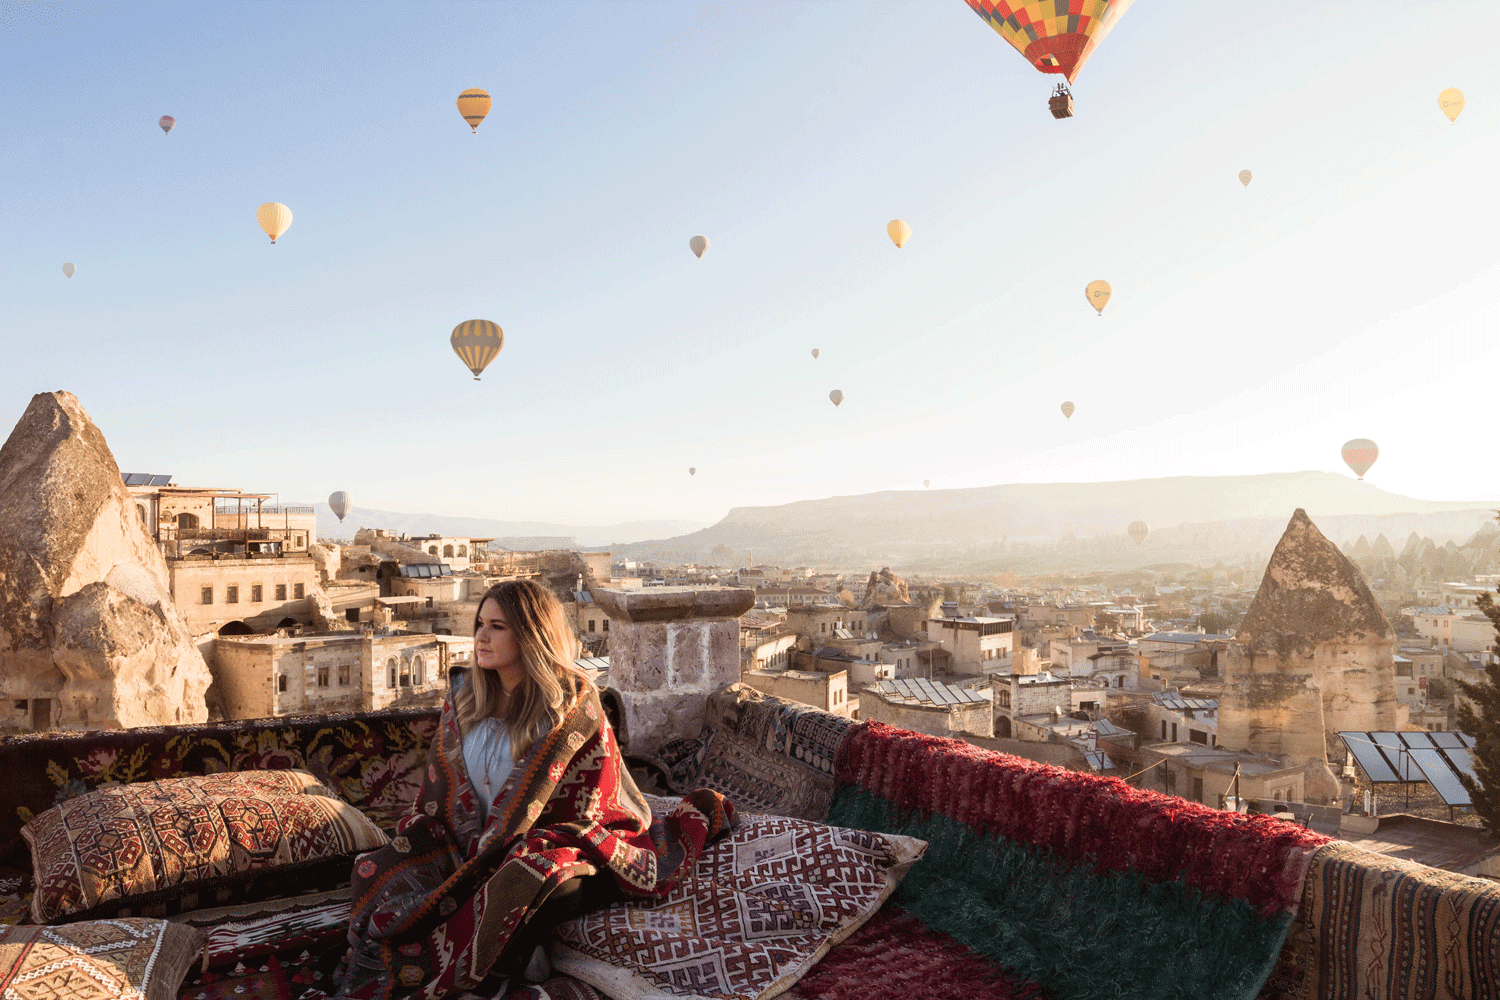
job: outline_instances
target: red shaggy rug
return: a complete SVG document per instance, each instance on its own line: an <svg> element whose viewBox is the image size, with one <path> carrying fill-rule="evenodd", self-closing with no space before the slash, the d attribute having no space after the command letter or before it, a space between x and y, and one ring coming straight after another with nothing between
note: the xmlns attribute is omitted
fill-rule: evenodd
<svg viewBox="0 0 1500 1000"><path fill-rule="evenodd" d="M789 1000L867 1000L872 996L921 997L925 1000L1043 1000L1044 995L1035 982L1013 980L985 958L942 932L932 930L903 910L888 904L875 914L860 930L830 951L785 997Z"/></svg>

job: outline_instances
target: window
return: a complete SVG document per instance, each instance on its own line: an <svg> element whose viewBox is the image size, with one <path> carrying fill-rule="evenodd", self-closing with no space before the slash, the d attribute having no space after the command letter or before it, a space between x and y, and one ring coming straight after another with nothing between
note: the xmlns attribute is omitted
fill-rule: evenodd
<svg viewBox="0 0 1500 1000"><path fill-rule="evenodd" d="M452 558L454 555L454 547L450 544L443 547L443 558Z"/></svg>
<svg viewBox="0 0 1500 1000"><path fill-rule="evenodd" d="M1178 728L1177 723L1173 722L1171 727L1172 731L1171 741L1174 743L1178 741Z"/></svg>
<svg viewBox="0 0 1500 1000"><path fill-rule="evenodd" d="M263 603L263 586L258 584L251 586L251 595L250 599L252 603Z"/></svg>
<svg viewBox="0 0 1500 1000"><path fill-rule="evenodd" d="M1008 709L1011 705L1011 692L1007 689L1002 688L997 692L999 700L1000 706Z"/></svg>
<svg viewBox="0 0 1500 1000"><path fill-rule="evenodd" d="M1162 740L1166 740L1167 734L1167 724L1164 720L1160 723L1161 727L1161 736Z"/></svg>
<svg viewBox="0 0 1500 1000"><path fill-rule="evenodd" d="M388 660L387 666L388 670L388 687L392 689L396 688L397 684L397 660L393 657Z"/></svg>
<svg viewBox="0 0 1500 1000"><path fill-rule="evenodd" d="M438 553L438 549L436 545L428 547L428 554L436 556Z"/></svg>
<svg viewBox="0 0 1500 1000"><path fill-rule="evenodd" d="M1206 731L1202 731L1190 729L1189 735L1190 742L1202 745L1207 745L1208 741L1208 735Z"/></svg>
<svg viewBox="0 0 1500 1000"><path fill-rule="evenodd" d="M1190 780L1191 796L1192 801L1203 802L1203 781L1201 777L1193 776Z"/></svg>
<svg viewBox="0 0 1500 1000"><path fill-rule="evenodd" d="M304 543L304 537L300 534L294 535L294 547L303 547Z"/></svg>
<svg viewBox="0 0 1500 1000"><path fill-rule="evenodd" d="M434 598L430 596L426 598L425 607L430 608L434 607Z"/></svg>
<svg viewBox="0 0 1500 1000"><path fill-rule="evenodd" d="M1395 664L1395 675L1399 677L1412 677L1412 664L1409 662L1403 663L1399 662Z"/></svg>
<svg viewBox="0 0 1500 1000"><path fill-rule="evenodd" d="M411 685L411 665L410 660L403 658L401 662L400 679L400 687L408 687Z"/></svg>
<svg viewBox="0 0 1500 1000"><path fill-rule="evenodd" d="M238 603L238 585L228 585L226 588L226 603L231 604Z"/></svg>
<svg viewBox="0 0 1500 1000"><path fill-rule="evenodd" d="M204 605L213 605L213 590L212 586L202 586L201 591L200 603Z"/></svg>
<svg viewBox="0 0 1500 1000"><path fill-rule="evenodd" d="M460 557L467 557L467 546L461 545L457 547L457 555Z"/></svg>
<svg viewBox="0 0 1500 1000"><path fill-rule="evenodd" d="M329 688L330 673L329 668L326 664L317 666L317 686L320 688Z"/></svg>
<svg viewBox="0 0 1500 1000"><path fill-rule="evenodd" d="M603 620L602 627L602 631L607 634L609 631L609 621L607 618Z"/></svg>
<svg viewBox="0 0 1500 1000"><path fill-rule="evenodd" d="M303 583L295 583L293 590L294 599L305 599L305 588Z"/></svg>
<svg viewBox="0 0 1500 1000"><path fill-rule="evenodd" d="M349 686L351 679L351 669L349 663L340 663L338 670L338 682L339 686Z"/></svg>
<svg viewBox="0 0 1500 1000"><path fill-rule="evenodd" d="M592 634L596 632L596 620L590 619L587 624L587 631Z"/></svg>
<svg viewBox="0 0 1500 1000"><path fill-rule="evenodd" d="M285 601L287 597L287 588L285 584L277 584L275 587L275 599L278 601Z"/></svg>
<svg viewBox="0 0 1500 1000"><path fill-rule="evenodd" d="M279 692L286 693L288 686L288 682L287 675L282 674L278 676L278 688Z"/></svg>
<svg viewBox="0 0 1500 1000"><path fill-rule="evenodd" d="M421 685L425 683L425 658L419 655L414 658L413 665L413 682L417 685Z"/></svg>

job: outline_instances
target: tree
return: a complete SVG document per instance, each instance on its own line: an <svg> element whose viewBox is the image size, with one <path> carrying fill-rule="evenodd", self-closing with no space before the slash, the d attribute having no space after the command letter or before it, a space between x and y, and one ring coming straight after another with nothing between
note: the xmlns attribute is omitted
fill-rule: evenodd
<svg viewBox="0 0 1500 1000"><path fill-rule="evenodd" d="M1460 730L1474 738L1473 763L1479 782L1462 773L1458 775L1472 797L1475 811L1490 833L1500 835L1500 657L1491 655L1485 669L1487 680L1477 684L1458 679L1457 683L1464 696L1474 703L1459 701L1457 719ZM1492 622L1500 640L1500 607L1487 592L1477 602L1480 609ZM1492 649L1500 654L1500 643Z"/></svg>

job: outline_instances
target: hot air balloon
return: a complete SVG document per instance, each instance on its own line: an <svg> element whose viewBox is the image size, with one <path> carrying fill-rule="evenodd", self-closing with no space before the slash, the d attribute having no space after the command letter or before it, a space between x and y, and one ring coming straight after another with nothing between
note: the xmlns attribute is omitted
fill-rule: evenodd
<svg viewBox="0 0 1500 1000"><path fill-rule="evenodd" d="M346 491L338 491L331 494L328 498L328 504L330 509L342 523L351 506L351 497Z"/></svg>
<svg viewBox="0 0 1500 1000"><path fill-rule="evenodd" d="M829 395L830 400L832 401L836 408L840 405L844 398L844 393L840 390L835 389L830 392Z"/></svg>
<svg viewBox="0 0 1500 1000"><path fill-rule="evenodd" d="M820 350L815 348L811 350L811 354L814 359L817 359L820 355Z"/></svg>
<svg viewBox="0 0 1500 1000"><path fill-rule="evenodd" d="M887 228L888 235L899 249L910 239L912 231L909 225L901 220L897 219L889 222Z"/></svg>
<svg viewBox="0 0 1500 1000"><path fill-rule="evenodd" d="M67 278L71 278L76 273L77 269L76 265L70 261L62 265L62 270Z"/></svg>
<svg viewBox="0 0 1500 1000"><path fill-rule="evenodd" d="M689 244L690 248L697 258L701 259L709 244L708 239L701 235L695 235L690 239Z"/></svg>
<svg viewBox="0 0 1500 1000"><path fill-rule="evenodd" d="M1252 172L1247 169L1239 171L1238 176L1243 186L1249 187L1248 186L1252 179Z"/></svg>
<svg viewBox="0 0 1500 1000"><path fill-rule="evenodd" d="M462 92L457 99L457 107L464 119L471 127L473 133L477 135L477 129L491 109L491 98L487 92L479 88L471 88Z"/></svg>
<svg viewBox="0 0 1500 1000"><path fill-rule="evenodd" d="M1061 411L1069 421L1075 411L1075 407L1072 401L1066 401L1061 404Z"/></svg>
<svg viewBox="0 0 1500 1000"><path fill-rule="evenodd" d="M164 133L169 133L176 126L176 119L169 115L163 115L159 120L158 124Z"/></svg>
<svg viewBox="0 0 1500 1000"><path fill-rule="evenodd" d="M924 480L923 482L924 488L926 488L930 487L930 480Z"/></svg>
<svg viewBox="0 0 1500 1000"><path fill-rule="evenodd" d="M1457 88L1447 88L1439 96L1439 105L1441 109L1451 122L1455 122L1465 105L1465 99L1462 91Z"/></svg>
<svg viewBox="0 0 1500 1000"><path fill-rule="evenodd" d="M1086 288L1086 299L1096 310L1100 317L1111 296L1112 290L1110 284L1103 280L1096 280L1088 284Z"/></svg>
<svg viewBox="0 0 1500 1000"><path fill-rule="evenodd" d="M481 373L501 351L504 341L503 329L489 320L475 319L460 323L454 329L450 338L451 347L464 364L471 370L476 381L480 380Z"/></svg>
<svg viewBox="0 0 1500 1000"><path fill-rule="evenodd" d="M1378 458L1379 450L1375 442L1368 439L1352 439L1344 444L1342 448L1342 459L1356 474L1361 481L1365 474Z"/></svg>
<svg viewBox="0 0 1500 1000"><path fill-rule="evenodd" d="M1143 543L1150 531L1149 525L1143 520L1131 521L1127 528L1127 532L1132 539L1139 545Z"/></svg>
<svg viewBox="0 0 1500 1000"><path fill-rule="evenodd" d="M1049 101L1049 108L1055 119L1071 117L1073 113L1072 95L1067 85L1073 83L1091 54L1131 5L1132 0L1084 0L1070 4L1011 0L967 0L968 5L1040 72L1063 75L1067 83L1059 83Z"/></svg>
<svg viewBox="0 0 1500 1000"><path fill-rule="evenodd" d="M292 211L283 203L269 202L261 205L257 210L256 217L259 224L270 238L272 245L288 229L292 222Z"/></svg>
<svg viewBox="0 0 1500 1000"><path fill-rule="evenodd" d="M696 467L689 467L688 471L691 476L696 476Z"/></svg>

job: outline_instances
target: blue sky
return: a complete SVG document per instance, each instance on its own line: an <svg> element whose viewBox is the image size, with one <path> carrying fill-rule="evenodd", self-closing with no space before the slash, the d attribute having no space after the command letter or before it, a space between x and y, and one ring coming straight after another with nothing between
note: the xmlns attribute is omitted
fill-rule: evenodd
<svg viewBox="0 0 1500 1000"><path fill-rule="evenodd" d="M1191 4L1139 0L1078 78L1076 118L1055 122L1044 108L1049 85L959 0L899 3L91 5L9 4L0 15L0 78L10 119L0 175L8 225L0 254L6 364L0 367L0 424L15 420L35 391L72 390L103 429L122 468L311 500L345 488L365 507L584 524L659 517L714 521L732 506L889 489L1337 468L1344 439L1370 436L1383 450L1368 479L1387 490L1440 500L1496 497L1484 436L1493 419L1500 243L1496 238L1500 4ZM446 343L455 323L479 316L505 327L506 348L476 384ZM453 103L471 85L490 90L495 107L473 136ZM276 247L256 227L256 205L284 201L296 219ZM1081 291L1095 277L1111 281L1115 298L1098 318ZM1438 111L1437 93L1458 85L1469 102L1455 125ZM899 252L884 231L899 216L915 233ZM696 232L712 241L701 262L686 247Z"/></svg>

